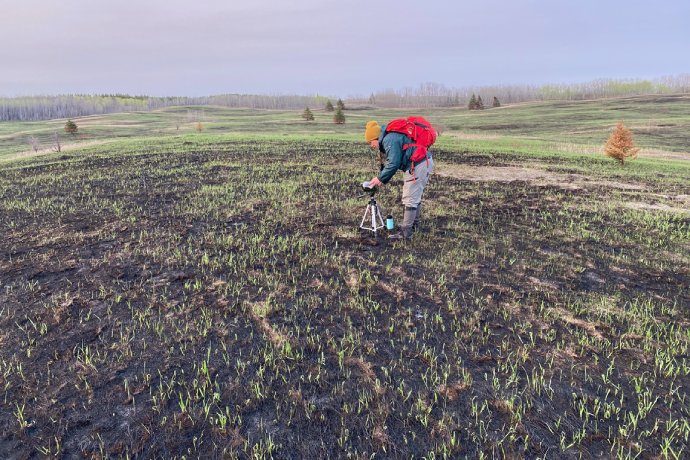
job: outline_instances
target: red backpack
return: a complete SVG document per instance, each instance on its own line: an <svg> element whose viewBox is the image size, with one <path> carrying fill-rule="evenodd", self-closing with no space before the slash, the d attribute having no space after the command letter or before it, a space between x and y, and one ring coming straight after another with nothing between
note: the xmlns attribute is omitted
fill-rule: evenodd
<svg viewBox="0 0 690 460"><path fill-rule="evenodd" d="M417 163L427 157L428 148L433 145L437 137L436 131L426 119L420 116L411 116L406 119L396 119L389 122L386 126L386 132L396 132L404 134L411 138L414 143L410 144L404 144L403 147L405 150L410 147L417 147L410 159L413 163Z"/></svg>

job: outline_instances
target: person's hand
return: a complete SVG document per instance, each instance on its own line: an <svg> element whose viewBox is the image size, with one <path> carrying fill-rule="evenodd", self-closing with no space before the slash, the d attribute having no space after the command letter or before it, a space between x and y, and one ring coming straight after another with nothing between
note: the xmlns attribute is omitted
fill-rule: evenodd
<svg viewBox="0 0 690 460"><path fill-rule="evenodd" d="M369 182L370 187L376 187L382 185L382 183L378 178L377 176L374 176Z"/></svg>

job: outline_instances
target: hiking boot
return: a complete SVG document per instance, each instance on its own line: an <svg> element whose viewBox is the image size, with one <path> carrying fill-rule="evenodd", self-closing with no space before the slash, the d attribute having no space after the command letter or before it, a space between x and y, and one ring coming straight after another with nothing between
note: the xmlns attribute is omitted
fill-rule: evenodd
<svg viewBox="0 0 690 460"><path fill-rule="evenodd" d="M400 240L409 240L412 236L413 226L417 212L417 208L409 207L405 207L405 209L402 223L400 226L400 231L397 233L389 235L389 239Z"/></svg>
<svg viewBox="0 0 690 460"><path fill-rule="evenodd" d="M393 240L407 240L411 239L411 236L405 236L405 234L401 231L394 233L388 235L388 239Z"/></svg>
<svg viewBox="0 0 690 460"><path fill-rule="evenodd" d="M420 202L417 207L417 211L416 214L412 228L413 232L416 232L421 231L421 221L422 207L422 203Z"/></svg>

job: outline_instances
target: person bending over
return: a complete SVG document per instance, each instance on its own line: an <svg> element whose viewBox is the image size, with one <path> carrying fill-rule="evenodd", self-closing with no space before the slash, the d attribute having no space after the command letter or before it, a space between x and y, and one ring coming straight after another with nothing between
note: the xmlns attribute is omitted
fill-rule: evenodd
<svg viewBox="0 0 690 460"><path fill-rule="evenodd" d="M398 170L403 171L403 184L402 203L404 207L404 216L398 233L392 234L388 238L397 239L410 239L414 230L418 228L420 219L423 193L433 169L433 159L430 151L426 151L426 156L416 161L412 158L418 148L427 148L421 146L413 139L404 133L386 130L388 125L380 126L375 120L367 122L365 130L365 139L372 149L381 153L385 158L385 162L379 174L370 180L370 186L375 187L388 183Z"/></svg>

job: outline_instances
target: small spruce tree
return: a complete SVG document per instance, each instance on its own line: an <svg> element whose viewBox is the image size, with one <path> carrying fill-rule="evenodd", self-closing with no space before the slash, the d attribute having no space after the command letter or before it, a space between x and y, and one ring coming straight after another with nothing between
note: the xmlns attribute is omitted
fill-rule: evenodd
<svg viewBox="0 0 690 460"><path fill-rule="evenodd" d="M635 147L631 131L624 126L623 122L619 122L605 145L605 152L607 156L616 159L623 167L625 160L634 159L637 155L640 149Z"/></svg>
<svg viewBox="0 0 690 460"><path fill-rule="evenodd" d="M65 132L69 134L74 135L77 133L78 129L76 123L71 120L68 120L65 124L64 128Z"/></svg>
<svg viewBox="0 0 690 460"><path fill-rule="evenodd" d="M341 110L345 110L345 106L343 101L341 100L343 99L338 99L336 106L337 108Z"/></svg>
<svg viewBox="0 0 690 460"><path fill-rule="evenodd" d="M338 108L335 113L334 118L334 123L339 124L344 124L345 122L345 117L341 108Z"/></svg>
<svg viewBox="0 0 690 460"><path fill-rule="evenodd" d="M302 118L307 121L312 121L314 120L314 116L309 107L306 107L303 113L302 114Z"/></svg>
<svg viewBox="0 0 690 460"><path fill-rule="evenodd" d="M333 105L330 100L328 100L325 106L325 110L328 112L332 112L335 110Z"/></svg>
<svg viewBox="0 0 690 460"><path fill-rule="evenodd" d="M475 110L477 102L475 94L473 93L470 100L468 104L468 110Z"/></svg>
<svg viewBox="0 0 690 460"><path fill-rule="evenodd" d="M492 106L495 108L497 107L501 107L501 106L500 102L496 96L493 97L493 102Z"/></svg>
<svg viewBox="0 0 690 460"><path fill-rule="evenodd" d="M476 103L476 109L480 110L484 110L485 107L481 97L480 94L477 98Z"/></svg>

